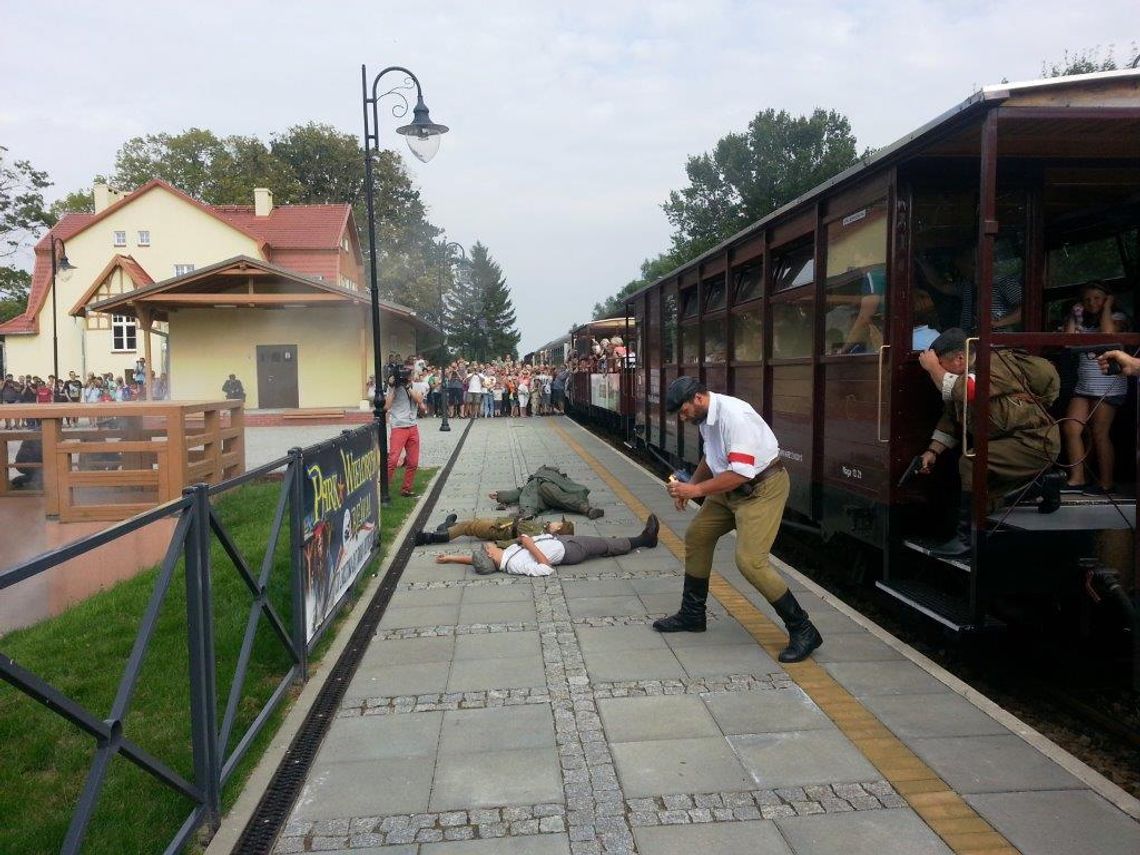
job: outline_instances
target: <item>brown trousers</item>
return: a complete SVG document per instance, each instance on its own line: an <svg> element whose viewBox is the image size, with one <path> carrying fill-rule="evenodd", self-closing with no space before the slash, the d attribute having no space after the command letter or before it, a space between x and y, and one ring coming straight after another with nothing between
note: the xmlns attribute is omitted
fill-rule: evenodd
<svg viewBox="0 0 1140 855"><path fill-rule="evenodd" d="M732 493L715 494L707 497L685 534L685 573L691 576L707 579L711 573L713 553L719 539L733 529L737 531L735 562L742 575L770 602L778 599L788 590L787 585L770 564L769 551L778 531L790 487L787 471L781 471L762 481L750 497L742 497Z"/></svg>

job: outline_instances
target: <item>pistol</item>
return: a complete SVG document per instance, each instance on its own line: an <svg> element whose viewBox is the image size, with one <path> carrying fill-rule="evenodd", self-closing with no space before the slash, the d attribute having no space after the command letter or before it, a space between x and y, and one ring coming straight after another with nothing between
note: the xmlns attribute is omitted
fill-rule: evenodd
<svg viewBox="0 0 1140 855"><path fill-rule="evenodd" d="M914 457L899 480L897 486L900 488L905 486L917 472L923 468L923 455L919 454Z"/></svg>
<svg viewBox="0 0 1140 855"><path fill-rule="evenodd" d="M1124 346L1119 343L1111 343L1109 344L1103 344L1080 346L1069 346L1065 348L1069 353L1080 354L1087 354L1090 359L1094 359L1110 351L1117 350L1123 350ZM1121 374L1121 364L1115 360L1108 360L1107 369L1107 373L1111 375Z"/></svg>

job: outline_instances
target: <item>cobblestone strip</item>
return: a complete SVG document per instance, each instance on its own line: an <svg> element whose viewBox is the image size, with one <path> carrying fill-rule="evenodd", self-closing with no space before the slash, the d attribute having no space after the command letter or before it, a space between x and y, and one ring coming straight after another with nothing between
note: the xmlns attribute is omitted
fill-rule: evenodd
<svg viewBox="0 0 1140 855"><path fill-rule="evenodd" d="M533 704L549 704L551 698L547 688L504 688L481 691L427 694L408 696L357 698L346 702L338 713L338 719L364 716L376 716L450 710L473 709Z"/></svg>
<svg viewBox="0 0 1140 855"><path fill-rule="evenodd" d="M905 799L898 795L886 780L862 783L819 785L749 791L671 795L626 800L625 805L630 826L639 826L742 821L831 813L899 808L908 807Z"/></svg>
<svg viewBox="0 0 1140 855"><path fill-rule="evenodd" d="M786 674L778 672L766 675L740 674L721 676L638 681L600 682L593 685L593 696L597 699L690 694L717 694L730 692L759 691L794 688L796 683Z"/></svg>
<svg viewBox="0 0 1140 855"><path fill-rule="evenodd" d="M566 821L572 855L597 855L635 852L635 845L611 754L605 738L582 654L578 645L560 579L548 576L536 591L536 601L547 684L550 693L566 803Z"/></svg>
<svg viewBox="0 0 1140 855"><path fill-rule="evenodd" d="M566 832L565 807L560 804L535 804L526 806L448 811L439 813L406 814L311 821L292 821L286 827L274 850L278 853L360 849L407 844L470 840Z"/></svg>
<svg viewBox="0 0 1140 855"><path fill-rule="evenodd" d="M505 585L527 584L535 580L531 577L502 574L487 578L465 578L461 579L405 582L399 584L396 590L429 590L474 587L489 587ZM573 582L646 579L659 578L679 578L684 574L679 570L652 570L650 571L605 571L588 574L564 576L563 581Z"/></svg>
<svg viewBox="0 0 1140 855"><path fill-rule="evenodd" d="M535 631L539 625L533 622L510 622L508 623L480 624L425 626L380 630L374 636L374 640L399 640L415 638L423 638L510 632Z"/></svg>
<svg viewBox="0 0 1140 855"><path fill-rule="evenodd" d="M647 625L658 619L673 613L655 613L642 615L601 616L577 618L573 618L571 622L577 626L584 626L592 628L600 628L620 626ZM725 618L721 614L709 611L706 615L706 620L715 621Z"/></svg>

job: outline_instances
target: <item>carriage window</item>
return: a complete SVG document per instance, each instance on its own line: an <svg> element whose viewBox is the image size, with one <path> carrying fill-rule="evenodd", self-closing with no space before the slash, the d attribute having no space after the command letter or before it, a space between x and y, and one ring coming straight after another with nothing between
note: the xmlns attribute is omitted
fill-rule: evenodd
<svg viewBox="0 0 1140 855"><path fill-rule="evenodd" d="M811 357L813 343L814 295L811 289L805 289L800 294L790 299L771 303L772 323L772 358L777 359Z"/></svg>
<svg viewBox="0 0 1140 855"><path fill-rule="evenodd" d="M761 296L762 265L758 263L750 263L738 269L735 273L735 296L734 303L739 304L757 298Z"/></svg>
<svg viewBox="0 0 1140 855"><path fill-rule="evenodd" d="M810 238L798 245L774 256L773 288L777 292L813 283L814 279L814 247Z"/></svg>
<svg viewBox="0 0 1140 855"><path fill-rule="evenodd" d="M681 319L687 319L696 317L698 313L697 288L692 287L687 290L681 292Z"/></svg>
<svg viewBox="0 0 1140 855"><path fill-rule="evenodd" d="M660 364L662 357L662 329L660 320L661 298L660 290L655 289L650 291L647 302L647 315L645 327L645 340L643 349L648 365Z"/></svg>
<svg viewBox="0 0 1140 855"><path fill-rule="evenodd" d="M1070 315L1073 305L1080 301L1082 288L1093 281L1103 284L1113 296L1116 310L1131 318L1135 316L1134 293L1128 282L1128 271L1137 269L1137 256L1140 252L1140 232L1136 227L1127 230L1121 229L1111 236L1068 239L1059 246L1048 249L1045 304L1046 316L1045 330L1060 330Z"/></svg>
<svg viewBox="0 0 1140 855"><path fill-rule="evenodd" d="M913 249L912 290L912 349L925 350L941 331L954 327L973 329L972 317L967 312L971 311L975 264L977 192L972 190L961 191L938 188L924 188L915 190L912 214Z"/></svg>
<svg viewBox="0 0 1140 855"><path fill-rule="evenodd" d="M667 286L664 293L662 338L663 346L663 365L677 362L676 341L678 314L677 294L676 285Z"/></svg>
<svg viewBox="0 0 1140 855"><path fill-rule="evenodd" d="M726 293L725 278L722 276L718 278L708 280L704 283L705 297L705 312L710 312L722 309L726 306Z"/></svg>
<svg viewBox="0 0 1140 855"><path fill-rule="evenodd" d="M887 212L885 202L878 202L866 208L851 213L831 223L827 229L827 265L825 323L825 354L857 354L874 352L882 345L887 303L886 255L887 251Z"/></svg>
<svg viewBox="0 0 1140 855"><path fill-rule="evenodd" d="M763 339L760 309L758 307L739 311L733 315L732 321L733 327L733 359L738 362L751 361L760 361L763 357L763 351L762 347Z"/></svg>
<svg viewBox="0 0 1140 855"><path fill-rule="evenodd" d="M699 329L696 323L691 323L681 327L681 363L687 365L692 365L697 364L699 360L698 347L698 335Z"/></svg>
<svg viewBox="0 0 1140 855"><path fill-rule="evenodd" d="M705 358L705 363L725 363L727 358L727 343L725 319L723 316L706 320L702 323L704 336Z"/></svg>

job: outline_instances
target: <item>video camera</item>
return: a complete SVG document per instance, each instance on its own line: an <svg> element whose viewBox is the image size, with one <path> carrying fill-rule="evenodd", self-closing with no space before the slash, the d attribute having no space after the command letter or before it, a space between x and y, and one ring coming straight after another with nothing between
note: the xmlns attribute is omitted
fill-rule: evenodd
<svg viewBox="0 0 1140 855"><path fill-rule="evenodd" d="M411 367L398 362L389 362L385 367L385 379L388 385L405 387L410 385L412 371Z"/></svg>

